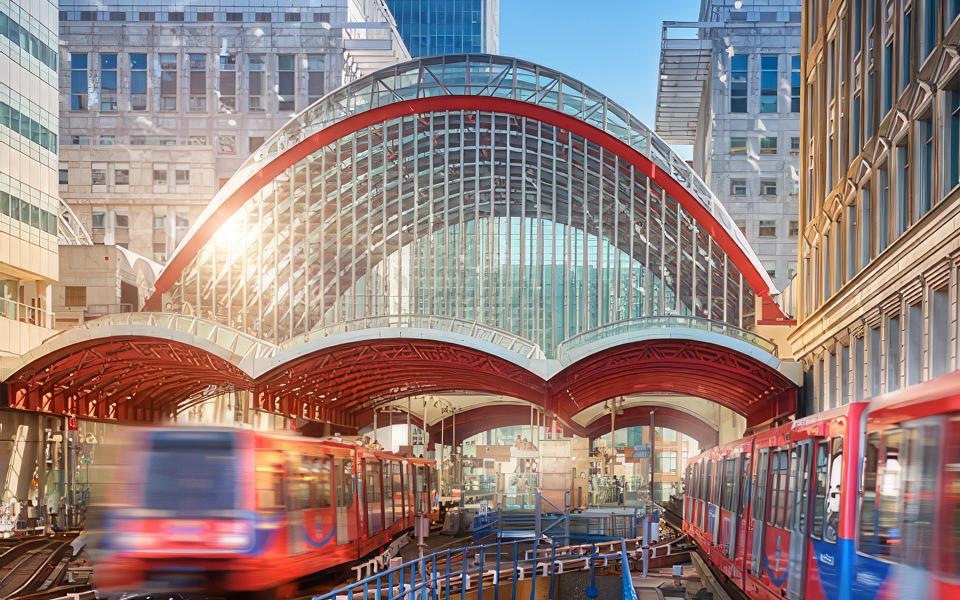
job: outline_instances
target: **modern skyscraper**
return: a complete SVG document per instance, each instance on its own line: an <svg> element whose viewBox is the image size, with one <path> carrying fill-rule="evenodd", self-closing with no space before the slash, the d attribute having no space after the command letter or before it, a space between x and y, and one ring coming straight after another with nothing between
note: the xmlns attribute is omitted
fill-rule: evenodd
<svg viewBox="0 0 960 600"><path fill-rule="evenodd" d="M795 285L798 327L791 337L794 354L804 363L809 411L819 411L866 398L871 398L944 375L958 368L956 300L960 283L957 265L960 258L960 58L954 48L960 32L960 2L871 0L819 1L805 2L803 95L800 271Z"/></svg>
<svg viewBox="0 0 960 600"><path fill-rule="evenodd" d="M61 50L60 81L61 122L60 193L91 232L95 243L117 244L163 263L219 188L260 144L294 115L328 91L379 68L409 58L389 13L379 0L351 0L332 3L296 0L279 5L265 0L207 0L199 4L177 0L171 3L138 6L118 1L63 0L60 5Z"/></svg>
<svg viewBox="0 0 960 600"><path fill-rule="evenodd" d="M796 271L798 231L800 80L800 0L702 0L698 22L665 22L660 67L656 129L667 142L693 146L693 166L720 199L756 251L777 287L783 288Z"/></svg>
<svg viewBox="0 0 960 600"><path fill-rule="evenodd" d="M0 356L18 355L33 347L52 333L51 285L58 278L58 216L60 212L56 181L58 142L57 74L58 46L55 4L34 1L20 4L5 1L0 7L0 104Z"/></svg>
<svg viewBox="0 0 960 600"><path fill-rule="evenodd" d="M482 52L494 54L499 53L499 0L385 0L394 16L402 38L413 57Z"/></svg>

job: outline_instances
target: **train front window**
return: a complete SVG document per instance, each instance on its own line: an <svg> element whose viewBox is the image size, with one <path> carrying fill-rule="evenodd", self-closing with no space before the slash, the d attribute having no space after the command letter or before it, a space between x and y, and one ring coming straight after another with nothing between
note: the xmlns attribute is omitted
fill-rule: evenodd
<svg viewBox="0 0 960 600"><path fill-rule="evenodd" d="M827 504L828 469L829 465L829 443L826 439L817 443L816 460L815 493L812 534L814 537L823 538L823 529Z"/></svg>
<svg viewBox="0 0 960 600"><path fill-rule="evenodd" d="M839 529L840 504L843 470L843 437L834 437L831 442L832 449L831 451L828 493L826 504L826 513L824 533L824 540L831 542L836 542Z"/></svg>
<svg viewBox="0 0 960 600"><path fill-rule="evenodd" d="M153 432L150 437L149 456L144 494L144 504L147 509L175 512L178 516L209 514L213 512L235 509L238 496L239 478L237 466L239 459L236 453L235 436L230 432L216 431L171 431Z"/></svg>
<svg viewBox="0 0 960 600"><path fill-rule="evenodd" d="M938 530L941 542L939 552L939 572L947 577L960 578L960 416L950 416L946 422L945 449L945 456L942 469L943 482L941 488L943 495L941 506L941 524Z"/></svg>

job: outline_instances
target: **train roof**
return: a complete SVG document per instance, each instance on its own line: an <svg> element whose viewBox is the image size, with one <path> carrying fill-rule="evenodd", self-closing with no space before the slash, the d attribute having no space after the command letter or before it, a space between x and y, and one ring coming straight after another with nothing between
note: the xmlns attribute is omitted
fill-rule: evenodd
<svg viewBox="0 0 960 600"><path fill-rule="evenodd" d="M867 410L867 421L873 423L892 423L952 412L960 412L960 370L949 374L882 395L871 401Z"/></svg>

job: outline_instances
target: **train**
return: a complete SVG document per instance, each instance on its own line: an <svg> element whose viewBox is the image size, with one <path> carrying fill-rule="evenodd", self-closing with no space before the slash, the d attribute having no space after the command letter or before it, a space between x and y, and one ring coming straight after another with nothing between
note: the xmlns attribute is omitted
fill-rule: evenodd
<svg viewBox="0 0 960 600"><path fill-rule="evenodd" d="M683 529L715 571L751 599L869 600L960 598L960 372L879 396L870 402L856 402L788 423L703 452L688 463L684 476Z"/></svg>
<svg viewBox="0 0 960 600"><path fill-rule="evenodd" d="M226 428L181 427L144 430L137 435L124 481L132 496L125 506L110 511L104 539L109 543L93 574L98 588L105 591L204 591L227 597L278 598L291 597L306 577L337 567L344 567L378 551L415 525L415 519L432 516L435 496L434 460L392 454L358 440L320 439Z"/></svg>

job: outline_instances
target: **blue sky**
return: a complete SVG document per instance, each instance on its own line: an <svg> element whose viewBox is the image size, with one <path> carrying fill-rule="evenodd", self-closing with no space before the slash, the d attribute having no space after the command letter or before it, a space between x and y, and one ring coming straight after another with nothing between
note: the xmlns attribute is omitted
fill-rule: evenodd
<svg viewBox="0 0 960 600"><path fill-rule="evenodd" d="M500 0L501 54L523 58L556 69L579 79L620 103L650 127L654 126L662 20L697 21L700 0Z"/></svg>

